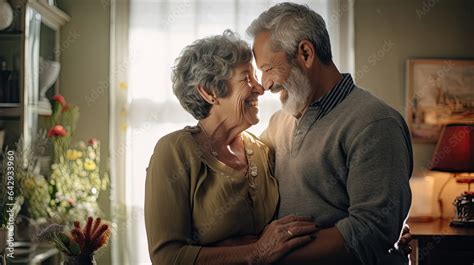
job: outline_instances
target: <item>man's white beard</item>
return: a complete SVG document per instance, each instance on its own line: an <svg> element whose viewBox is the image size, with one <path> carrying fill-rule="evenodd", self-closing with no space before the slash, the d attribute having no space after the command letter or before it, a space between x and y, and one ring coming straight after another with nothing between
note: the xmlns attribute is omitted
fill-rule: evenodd
<svg viewBox="0 0 474 265"><path fill-rule="evenodd" d="M294 116L298 116L304 108L308 102L309 98L311 95L312 91L309 79L297 66L293 66L289 77L287 81L283 86L288 93L288 97L286 101L282 102L282 109L286 112Z"/></svg>

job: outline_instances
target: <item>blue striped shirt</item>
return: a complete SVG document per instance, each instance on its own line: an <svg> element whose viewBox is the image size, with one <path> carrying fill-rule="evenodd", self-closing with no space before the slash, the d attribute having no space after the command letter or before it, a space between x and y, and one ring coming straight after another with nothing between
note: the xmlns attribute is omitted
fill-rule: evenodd
<svg viewBox="0 0 474 265"><path fill-rule="evenodd" d="M317 115L315 117L316 121L323 117L327 114L335 107L344 100L347 95L354 89L354 83L352 78L350 74L342 74L343 78L337 83L333 89L332 89L325 95L316 101L310 104L309 109L318 109Z"/></svg>

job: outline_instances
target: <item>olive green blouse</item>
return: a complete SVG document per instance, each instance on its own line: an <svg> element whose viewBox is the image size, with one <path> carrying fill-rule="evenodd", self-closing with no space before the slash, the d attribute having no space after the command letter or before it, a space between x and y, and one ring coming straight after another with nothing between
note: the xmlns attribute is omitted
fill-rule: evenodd
<svg viewBox="0 0 474 265"><path fill-rule="evenodd" d="M274 217L279 199L277 182L272 173L273 167L273 157L270 149L249 132L243 132L242 137L247 155L248 165L246 172L236 170L226 165L210 154L200 149L192 134L200 131L199 126L185 128L167 135L160 139L156 145L147 170L145 193L145 220L150 257L153 263L161 265L172 264L193 264L197 256L201 246L217 242L231 237L247 235L258 235L269 221Z"/></svg>

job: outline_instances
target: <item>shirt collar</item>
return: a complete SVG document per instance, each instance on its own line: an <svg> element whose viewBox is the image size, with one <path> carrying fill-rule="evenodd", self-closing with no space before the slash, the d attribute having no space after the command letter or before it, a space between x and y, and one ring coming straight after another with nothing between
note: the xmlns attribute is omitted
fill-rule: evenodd
<svg viewBox="0 0 474 265"><path fill-rule="evenodd" d="M352 78L350 74L342 74L343 77L329 92L319 99L310 104L309 109L313 109L320 108L318 118L321 118L328 113L335 107L344 100L347 95L353 90L355 86Z"/></svg>

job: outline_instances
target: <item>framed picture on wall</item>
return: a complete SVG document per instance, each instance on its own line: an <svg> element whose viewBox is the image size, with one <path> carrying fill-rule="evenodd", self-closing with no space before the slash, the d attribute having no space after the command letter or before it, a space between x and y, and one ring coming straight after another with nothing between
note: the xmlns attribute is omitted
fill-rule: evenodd
<svg viewBox="0 0 474 265"><path fill-rule="evenodd" d="M407 120L412 136L413 142L436 143L443 125L451 123L474 123L474 59L470 60L446 59L408 59L406 66L406 87L407 91L406 106L406 114Z"/></svg>

